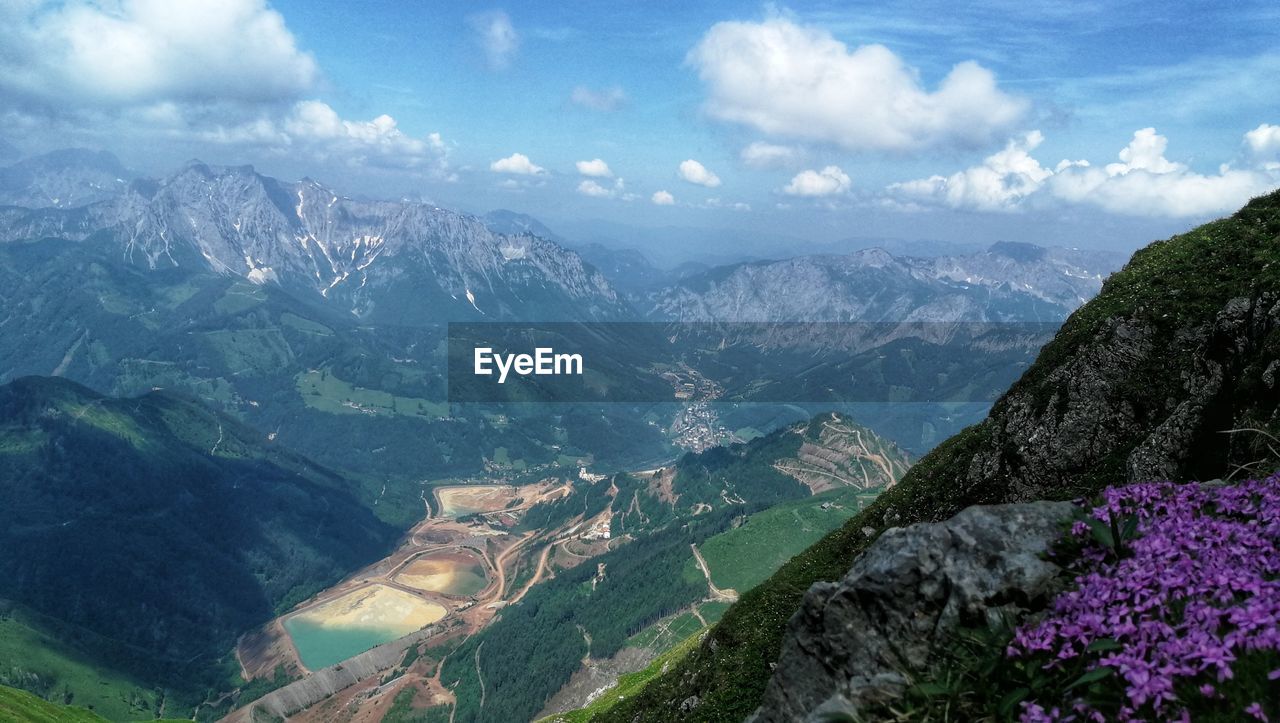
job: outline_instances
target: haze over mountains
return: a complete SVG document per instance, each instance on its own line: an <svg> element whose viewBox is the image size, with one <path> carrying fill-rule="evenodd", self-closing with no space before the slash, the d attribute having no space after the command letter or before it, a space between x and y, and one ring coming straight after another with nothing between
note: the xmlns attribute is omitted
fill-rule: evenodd
<svg viewBox="0 0 1280 723"><path fill-rule="evenodd" d="M1097 291L1102 278L1121 263L1121 255L1095 251L1047 250L1025 244L999 244L979 253L902 258L876 248L850 254L740 263L712 269L689 264L668 271L654 266L640 252L566 240L533 217L499 210L481 219L417 202L355 201L308 179L291 184L257 174L249 167L213 167L194 161L161 180L124 181L130 175L108 154L73 150L30 159L4 170L3 201L15 207L0 212L0 240L56 237L111 245L122 260L147 269L182 267L272 284L325 302L370 322L421 323L451 319L600 319L849 321L1033 319L1060 318Z"/></svg>
<svg viewBox="0 0 1280 723"><path fill-rule="evenodd" d="M1059 321L1097 288L1119 259L1113 255L1001 243L977 254L902 258L881 250L707 267L657 268L638 252L564 240L534 217L497 211L482 219L417 201L359 201L341 196L315 181L283 182L242 167L213 167L192 161L165 178L103 184L103 168L116 169L109 155L73 150L23 161L4 172L15 182L6 199L32 205L0 207L0 297L6 309L0 346L0 382L27 374L60 374L115 394L139 394L156 386L181 388L244 418L325 463L411 479L430 470L463 473L480 469L488 447L540 449L531 459L552 460L565 439L582 455L615 450L615 460L669 453L650 420L611 407L606 427L573 416L505 427L452 419L444 403L442 322L576 319L582 321ZM926 449L940 421L913 419L900 442L915 451ZM408 456L368 451L398 448L424 433L436 440ZM75 197L52 205L53 188L91 189ZM758 374L790 375L768 359ZM773 383L774 399L787 398L787 384ZM337 453L340 439L361 451ZM766 423L747 418L739 428ZM603 433L616 441L602 447Z"/></svg>
<svg viewBox="0 0 1280 723"><path fill-rule="evenodd" d="M1060 320L1098 291L1104 278L1123 261L1116 255L1039 247L1029 244L998 243L985 251L969 255L928 258L896 257L881 249L862 250L845 256L807 256L783 260L742 263L692 274L644 298L651 318L691 321L1010 321Z"/></svg>
<svg viewBox="0 0 1280 723"><path fill-rule="evenodd" d="M113 515L129 525L156 516L157 534L205 527L189 518L193 495L215 514L232 504L263 504L262 514L220 531L251 542L247 559L223 559L202 546L158 550L153 566L227 567L236 597L183 636L213 667L230 665L227 646L250 626L272 641L270 619L389 549L396 532L424 523L433 489L462 481L531 486L558 479L565 497L517 505L509 518L474 519L499 541L475 545L523 587L499 584L497 601L544 600L565 606L548 653L534 627L515 634L516 622L501 625L492 643L459 659L500 670L514 651L559 672L533 685L489 679L486 684L516 691L506 709L533 714L582 663L576 621L597 635L587 653L617 654L631 637L680 615L720 614L723 595L704 608L704 581L692 566L689 548L735 527L743 516L789 504L768 519L810 516L805 541L818 538L900 474L908 454L921 453L985 413L987 403L1027 365L1044 335L1008 340L950 331L973 322L1046 322L1048 331L1097 291L1118 257L1005 242L970 253L927 256L868 249L846 254L660 268L638 251L565 238L534 217L498 210L482 218L415 201L356 200L312 180L281 182L245 166L219 167L192 161L160 179L137 178L104 154L67 150L5 168L0 230L0 381L15 413L0 439L0 452L18 480L45 479L43 498L7 489L40 523L15 543L65 550L82 526L50 527L64 497L80 499L101 482L84 458L57 459L67 444L107 451L136 474L116 491L148 504L119 509L114 495L81 512ZM446 322L650 322L656 355L638 369L623 345L601 349L596 367L625 370L619 381L672 393L649 403L452 404L445 383ZM83 602L71 612L54 602L77 595L50 582L54 561L31 554L17 573L38 583L44 597L18 597L21 636L72 645L60 625L90 609L96 635L109 635L112 603L131 609L133 598L105 596L102 611ZM863 336L846 346L819 326L786 325L787 335L704 336L688 322L872 322L940 324L943 334ZM64 656L132 674L124 688L159 679L147 665L104 654L105 642L79 641ZM286 665L278 676L269 656L252 684L218 682L212 667L190 678L256 695L306 670ZM556 553L555 548L611 520L627 544ZM492 720L473 683L454 661L462 719ZM174 651L130 627L125 642L168 659ZM885 403L863 410L840 395L853 381ZM613 578L603 583L578 562L604 550ZM325 539L348 540L346 557L319 541L337 514L351 523ZM140 694L117 710L137 711L180 698ZM710 399L681 398L671 380L697 380ZM680 578L679 586L652 588L650 561ZM185 597L163 599L163 615L192 620ZM122 560L147 540L113 532L122 544L110 554ZM784 560L741 572L754 585ZM314 483L310 506L290 506L289 499ZM70 682L61 662L38 679ZM299 559L296 578L277 570L290 555ZM186 690L179 707L199 709L198 691ZM514 540L522 541L506 565L497 556ZM599 601L579 588L591 579L601 586ZM449 541L475 539L474 529L461 526ZM484 630L496 607L467 623ZM255 484L271 484L270 492L245 501ZM158 485L172 475L200 488ZM318 526L306 527L294 514L312 514ZM30 375L65 377L70 381L21 379ZM543 580L544 566L566 581ZM834 409L853 416L811 416ZM209 707L225 711L234 696ZM680 459L683 449L710 450ZM637 608L637 590L652 598Z"/></svg>

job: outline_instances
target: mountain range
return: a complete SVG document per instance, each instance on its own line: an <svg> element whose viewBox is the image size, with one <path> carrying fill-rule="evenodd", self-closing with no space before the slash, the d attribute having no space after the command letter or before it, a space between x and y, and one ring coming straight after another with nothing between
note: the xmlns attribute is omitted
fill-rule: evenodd
<svg viewBox="0 0 1280 723"><path fill-rule="evenodd" d="M541 530L569 530L581 515L612 517L627 545L608 550L606 582L596 597L591 566L565 566L539 587L448 667L459 682L484 661L496 677L516 653L532 665L544 659L537 625L518 623L543 605L556 610L554 670L562 683L580 668L583 653L571 622L584 599L605 601L583 616L587 650L613 655L632 637L701 600L711 573L697 573L689 548L743 524L743 517L792 503L769 522L828 509L798 502L819 491L851 514L865 501L824 481L877 490L896 479L907 459L986 412L985 398L1017 377L1043 340L1015 344L954 331L973 322L1036 322L1051 329L1099 289L1116 257L1003 242L977 252L936 257L895 255L881 249L706 267L658 268L637 252L568 240L532 217L500 211L481 218L418 202L349 199L312 180L282 182L245 167L215 167L194 161L157 180L119 171L108 156L71 151L10 166L0 221L0 379L8 423L0 439L10 513L4 571L15 584L0 590L17 607L0 626L63 651L63 658L132 675L116 689L139 690L169 674L255 695L287 680L238 681L227 653L236 637L365 564L420 518L433 486L480 479L520 485L568 475L571 497L532 508L518 524L549 551L563 540L537 538ZM643 404L451 404L445 385L445 322L559 321L650 321L679 338L690 322L788 322L789 335L691 336L645 380L669 387L663 372L712 380L724 411L672 400ZM976 353L943 354L930 335L890 334L870 344L817 343L828 321L939 324L942 339L967 338ZM514 691L500 709L536 714L556 685L530 686L508 676L467 682L458 690L462 719L493 719L499 708L484 709L484 686ZM870 379L885 402L908 400L925 385L941 393L903 411L867 411L865 428L847 417L821 417L788 427L838 403L851 379ZM698 434L756 441L680 457L674 417L706 426ZM103 561L122 570L129 594L104 592ZM117 542L89 555L82 532L103 529ZM536 581L541 567L519 556L510 572ZM669 465L677 477L631 476L620 472ZM151 708L165 697L143 692L121 710ZM657 568L672 573L673 585L655 588L644 575ZM178 581L162 595L148 592L147 576ZM196 710L202 701L174 699L175 709ZM220 570L218 591L198 571ZM38 679L0 680L38 690Z"/></svg>
<svg viewBox="0 0 1280 723"><path fill-rule="evenodd" d="M916 463L899 483L845 525L788 562L774 576L742 599L682 660L668 665L647 685L589 721L746 720L764 700L762 721L782 716L785 687L803 685L804 670L786 668L777 661L786 636L793 649L803 638L838 641L839 634L796 612L807 590L829 591L873 541L890 528L945 520L969 505L1089 498L1108 486L1148 480L1228 480L1269 474L1280 465L1274 441L1280 431L1280 387L1275 376L1280 348L1280 192L1255 199L1233 215L1141 249L1125 267L1107 280L1098 296L1081 307L982 421L952 437ZM822 697L839 693L828 685Z"/></svg>
<svg viewBox="0 0 1280 723"><path fill-rule="evenodd" d="M162 180L142 179L110 190L106 198L72 207L65 201L0 212L0 242L53 237L106 246L109 255L146 270L181 268L246 279L257 284L275 284L317 303L327 303L367 322L409 324L460 319L616 318L625 314L625 306L603 276L557 244L529 234L502 235L492 232L481 220L424 203L359 201L345 198L311 179L288 183L260 175L250 167L212 167L194 160ZM41 159L53 171L39 178L39 191L13 197L15 201L38 201L52 193L50 175L71 187L88 186L98 169L85 154ZM24 165L9 169L15 176Z"/></svg>
<svg viewBox="0 0 1280 723"><path fill-rule="evenodd" d="M0 220L0 242L52 237L103 244L126 262L151 270L179 267L274 284L372 323L418 324L456 319L592 320L642 318L683 321L830 321L1039 319L1062 317L1096 292L1103 278L1124 260L1120 254L999 243L981 252L923 257L895 256L881 249L706 267L687 265L666 271L654 265L640 252L566 240L533 216L498 210L480 219L416 201L355 201L309 179L291 183L260 175L250 167L212 167L194 160L164 179L134 179L109 153L69 150L28 159L2 171Z"/></svg>
<svg viewBox="0 0 1280 723"><path fill-rule="evenodd" d="M615 465L673 453L646 413L605 405L606 426L590 422L597 413L561 415L526 407L524 424L486 424L483 412L448 408L443 380L445 321L575 320L776 320L1058 320L1097 287L1111 257L1007 243L978 254L933 258L897 257L881 251L697 269L658 270L637 252L567 242L535 218L504 211L480 219L418 202L353 200L306 179L292 184L263 176L246 167L212 167L194 161L161 179L136 178L75 207L40 205L38 194L28 193L32 207L0 207L0 382L31 374L62 375L108 393L129 396L158 387L184 389L323 463L374 476L365 493L384 493L412 510L419 480L431 474L474 474L501 449L520 449L531 465L549 463L567 452ZM63 186L88 187L100 176L101 154L69 151L28 160L12 168L41 166ZM932 408L900 425L902 443L919 452L972 416ZM847 350L829 345L788 362L820 373L804 377L821 389L838 376ZM793 422L798 415L737 408L735 428ZM749 344L732 367L789 378L776 356L756 363ZM785 382L771 385L771 399L793 399ZM1018 371L1014 367L991 381L1001 387Z"/></svg>
<svg viewBox="0 0 1280 723"><path fill-rule="evenodd" d="M897 257L881 249L870 249L839 256L804 256L776 261L759 261L719 267L691 275L646 296L644 307L649 318L685 321L849 321L870 322L1039 321L1060 320L1097 293L1104 279L1124 261L1119 254L1040 247L1031 244L1002 242L978 253L932 257Z"/></svg>

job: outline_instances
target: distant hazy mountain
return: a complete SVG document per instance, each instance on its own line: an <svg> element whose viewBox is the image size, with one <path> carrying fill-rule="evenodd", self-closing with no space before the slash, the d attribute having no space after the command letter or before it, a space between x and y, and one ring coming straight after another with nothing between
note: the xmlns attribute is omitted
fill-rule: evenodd
<svg viewBox="0 0 1280 723"><path fill-rule="evenodd" d="M503 209L499 209L488 213L481 217L486 226L495 233L510 235L519 235L530 234L559 243L564 243L565 239L548 227L538 219L526 214Z"/></svg>
<svg viewBox="0 0 1280 723"><path fill-rule="evenodd" d="M634 249L616 249L596 243L575 246L575 251L604 274L616 288L630 297L638 296L679 280L683 276L681 269L669 270L662 269L653 264L645 254Z"/></svg>
<svg viewBox="0 0 1280 723"><path fill-rule="evenodd" d="M596 242L576 243L566 239L538 219L530 215L507 210L496 210L482 216L487 227L496 233L511 234L530 234L568 246L603 274L614 287L627 296L632 296L651 291L673 282L687 275L686 264L674 270L666 270L654 264L646 254L633 248L621 248ZM699 269L705 268L704 264L695 266Z"/></svg>
<svg viewBox="0 0 1280 723"><path fill-rule="evenodd" d="M124 193L136 174L126 169L115 156L107 152L78 149L65 149L26 159L6 168L0 168L0 204L36 208L52 207L70 208L116 197ZM4 149L0 147L0 159L4 158Z"/></svg>
<svg viewBox="0 0 1280 723"><path fill-rule="evenodd" d="M898 257L878 248L836 256L805 256L777 261L752 262L714 268L688 277L637 302L649 318L694 321L1058 321L1097 293L1105 277L1123 263L1121 255L1041 247L1029 244L999 243L982 252L962 256Z"/></svg>
<svg viewBox="0 0 1280 723"><path fill-rule="evenodd" d="M855 237L832 244L833 247L844 249L849 252L870 249L882 249L896 256L929 257L963 255L981 252L986 248L985 244L921 239L874 238Z"/></svg>
<svg viewBox="0 0 1280 723"><path fill-rule="evenodd" d="M629 315L628 307L604 277L572 252L551 241L527 233L508 235L492 232L480 219L418 202L352 201L309 179L292 184L257 174L251 167L215 167L193 161L166 179L133 183L116 197L74 209L7 209L0 212L0 241L55 237L111 244L127 262L149 269L180 267L245 278L257 284L273 284L324 301L366 320L401 323L437 322L452 319L620 318Z"/></svg>

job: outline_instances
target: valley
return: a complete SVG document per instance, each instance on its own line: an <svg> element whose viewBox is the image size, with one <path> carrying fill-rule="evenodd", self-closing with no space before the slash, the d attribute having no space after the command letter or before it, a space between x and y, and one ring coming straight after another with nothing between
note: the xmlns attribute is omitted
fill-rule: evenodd
<svg viewBox="0 0 1280 723"><path fill-rule="evenodd" d="M539 554L537 548L524 548L533 535L514 530L527 507L562 498L573 491L570 486L551 480L519 487L507 485L432 485L433 507L424 507L425 517L405 533L399 546L391 554L354 573L256 631L243 637L236 651L245 679L271 675L278 667L304 675L338 663L379 645L399 639L428 625L442 621L467 632L482 628L512 594L507 577ZM526 584L534 584L542 573L538 572Z"/></svg>
<svg viewBox="0 0 1280 723"><path fill-rule="evenodd" d="M344 699L342 720L356 720L407 690L458 717L458 694L475 692L480 708L488 707L488 686L504 691L509 670L488 680L481 671L490 664L484 645L527 602L586 585L588 598L637 585L652 586L655 570L664 568L679 584L658 597L677 591L686 603L659 603L654 617L635 617L613 645L587 598L571 605L587 650L559 663L581 667L566 680L547 713L581 706L583 698L636 670L717 620L730 604L792 554L855 513L895 478L885 474L905 467L905 457L865 429L831 414L824 418L769 435L743 460L756 475L790 481L794 501L774 506L761 502L749 479L725 470L714 472L712 485L698 485L683 461L629 474L596 474L583 467L573 476L551 477L529 485L436 483L424 495L424 517L404 534L395 551L305 601L240 640L236 652L246 679L269 679L279 671L299 680L254 702L239 700L237 711L259 708L304 719L316 714L333 721L333 699L306 693L314 680L342 668L367 671L328 691ZM804 459L830 457L838 450L863 460L868 469L815 496L790 470L805 464ZM450 681L450 672L460 665L474 673L474 688ZM682 522L702 529L691 538L679 528ZM737 555L734 550L754 547L769 554ZM616 601L630 608L635 599L626 593Z"/></svg>
<svg viewBox="0 0 1280 723"><path fill-rule="evenodd" d="M1280 720L1280 121L1275 100L1280 18L1275 0L1216 3L762 3L410 3L375 0L334 8L287 0L0 0L0 684L0 723L1017 723Z"/></svg>
<svg viewBox="0 0 1280 723"><path fill-rule="evenodd" d="M155 546L141 531L120 537L119 557L181 561L198 589L209 574L236 581L202 608L179 594L168 604L189 622L184 644L160 648L145 626L114 625L105 610L68 656L122 680L108 699L91 696L70 661L28 669L13 650L14 681L51 695L59 684L117 716L147 708L247 722L261 715L328 722L419 715L457 723L534 719L612 700L675 650L684 650L791 558L859 513L907 472L913 458L979 417L1051 336L1061 318L1098 287L1109 260L1089 254L996 244L983 252L930 260L873 252L743 264L628 280L600 272L561 244L424 203L351 200L312 181L282 182L251 169L190 163L161 179L112 188L81 206L0 212L0 301L11 311L0 325L0 378L30 410L0 436L0 459L25 477L49 472L41 463L68 436L139 473L117 486L156 501L152 508L121 513L120 525L196 516L197 502L214 505L223 528L188 522L243 555L230 561L208 550ZM447 374L455 349L490 334L578 343L587 361L587 396L560 398L511 379L501 399L460 397ZM23 538L43 553L77 541L80 525L45 521L42 543ZM52 636L73 639L59 625L69 608L54 599L20 601L50 618ZM227 524L233 509L261 496L253 526ZM196 489L161 487L166 475L201 468ZM113 395L28 381L31 374L57 376ZM50 591L105 584L84 573L47 586ZM786 304L761 299L755 288L803 290ZM324 494L278 484L293 471ZM60 517L40 500L33 515L44 521ZM114 479L113 470L93 468L90 479Z"/></svg>

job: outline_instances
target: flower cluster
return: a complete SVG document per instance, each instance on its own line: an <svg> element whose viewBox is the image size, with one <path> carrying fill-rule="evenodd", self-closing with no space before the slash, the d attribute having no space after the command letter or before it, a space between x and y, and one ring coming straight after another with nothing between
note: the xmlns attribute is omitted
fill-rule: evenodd
<svg viewBox="0 0 1280 723"><path fill-rule="evenodd" d="M1222 701L1222 689L1236 674L1235 664L1244 656L1261 654L1273 662L1280 645L1280 481L1280 476L1220 487L1193 484L1151 483L1106 489L1100 505L1072 528L1072 537L1084 547L1072 568L1078 574L1072 589L1055 600L1048 617L1018 629L1005 654L1011 657L1045 661L1043 669L1084 671L1077 685L1060 700L1022 703L1022 721L1178 720L1187 718L1195 696ZM1123 689L1106 715L1082 693L1093 681L1113 682ZM1266 701L1231 701L1241 719L1267 720ZM1113 541L1110 532L1128 528L1131 540ZM1280 669L1267 674L1270 681L1280 680Z"/></svg>

